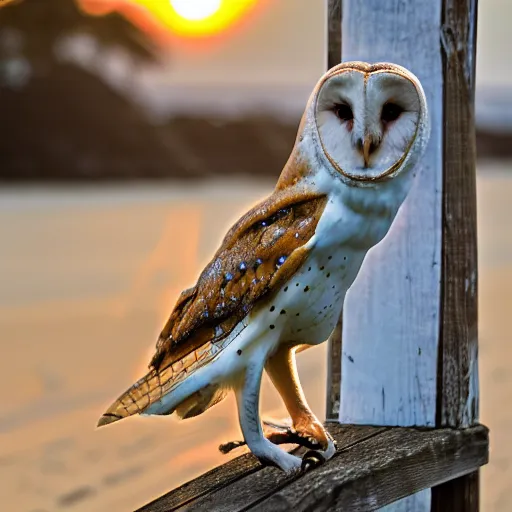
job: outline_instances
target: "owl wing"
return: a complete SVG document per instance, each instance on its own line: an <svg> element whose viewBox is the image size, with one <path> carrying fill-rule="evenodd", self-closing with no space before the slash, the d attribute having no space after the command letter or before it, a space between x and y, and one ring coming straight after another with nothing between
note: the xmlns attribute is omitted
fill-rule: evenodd
<svg viewBox="0 0 512 512"><path fill-rule="evenodd" d="M305 245L313 235L327 201L326 196L288 188L274 191L271 196L244 215L228 232L220 248L201 274L195 286L184 291L179 298L158 340L155 354L150 363L150 367L158 372L163 370L209 342L215 344L226 338L240 321L264 298L273 294L293 275L306 259L308 251Z"/></svg>

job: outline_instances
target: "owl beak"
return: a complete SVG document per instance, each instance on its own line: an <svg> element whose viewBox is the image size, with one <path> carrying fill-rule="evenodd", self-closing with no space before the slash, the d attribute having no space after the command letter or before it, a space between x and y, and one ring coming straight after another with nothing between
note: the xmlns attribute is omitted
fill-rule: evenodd
<svg viewBox="0 0 512 512"><path fill-rule="evenodd" d="M366 136L364 139L363 144L363 155L365 167L368 167L369 165L370 156L372 151L371 148L372 142L370 137Z"/></svg>
<svg viewBox="0 0 512 512"><path fill-rule="evenodd" d="M359 150L362 154L364 161L364 167L367 168L370 166L370 160L371 156L379 146L380 141L375 137L370 134L365 134L363 138L357 141L357 146Z"/></svg>

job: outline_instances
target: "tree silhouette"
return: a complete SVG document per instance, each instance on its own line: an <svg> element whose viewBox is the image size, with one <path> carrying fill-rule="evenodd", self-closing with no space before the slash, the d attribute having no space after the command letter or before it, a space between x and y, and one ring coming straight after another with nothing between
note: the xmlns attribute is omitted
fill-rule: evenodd
<svg viewBox="0 0 512 512"><path fill-rule="evenodd" d="M158 62L158 53L151 41L123 17L114 13L99 17L86 15L73 0L0 0L0 51L0 110L2 114L2 135L0 139L0 179L38 178L83 178L140 175L142 171L151 176L162 175L167 165L167 152L156 132L137 107L106 83L99 73L76 60L63 58L62 51L77 36L85 36L94 44L93 57L100 59L111 49L121 49L129 56L134 67Z"/></svg>
<svg viewBox="0 0 512 512"><path fill-rule="evenodd" d="M19 0L7 3L0 11L0 39L6 33L15 31L22 37L23 53L36 67L43 63L43 69L54 63L54 55L56 46L62 38L75 34L89 34L104 46L117 46L123 48L134 58L141 62L152 62L155 58L155 48L150 40L119 14L111 13L104 16L88 16L80 9L75 0ZM3 44L0 50L4 58L6 49Z"/></svg>

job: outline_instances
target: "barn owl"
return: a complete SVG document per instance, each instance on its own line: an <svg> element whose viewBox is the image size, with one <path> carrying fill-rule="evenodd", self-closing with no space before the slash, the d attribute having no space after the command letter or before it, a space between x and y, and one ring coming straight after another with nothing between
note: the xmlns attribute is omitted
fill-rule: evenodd
<svg viewBox="0 0 512 512"><path fill-rule="evenodd" d="M271 195L240 218L228 232L216 254L200 275L196 285L181 294L157 342L156 351L149 365L149 372L117 399L102 416L97 425L106 425L134 414L167 415L176 412L181 419L197 416L224 398L231 388L235 393L243 441L262 463L276 466L289 474L308 468L310 462L329 460L336 450L334 441L308 406L300 384L294 356L299 347L316 345L328 339L340 317L346 292L356 277L368 250L383 239L408 193L417 171L417 164L429 138L429 121L425 95L417 78L403 67L386 63L347 62L330 69L318 82L311 95L300 124L294 148ZM291 416L292 427L265 435L259 413L260 383L265 369ZM311 448L303 459L282 449L278 443L290 441Z"/></svg>

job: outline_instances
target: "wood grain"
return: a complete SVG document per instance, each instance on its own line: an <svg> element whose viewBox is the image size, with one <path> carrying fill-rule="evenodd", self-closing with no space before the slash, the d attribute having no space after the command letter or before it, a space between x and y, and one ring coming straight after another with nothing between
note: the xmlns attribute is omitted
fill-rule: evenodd
<svg viewBox="0 0 512 512"><path fill-rule="evenodd" d="M368 426L344 426L328 424L328 428L338 443L338 451L335 457L323 466L297 477L286 477L275 468L262 468L252 455L244 455L190 482L140 509L139 512L165 512L173 510L230 512L246 510L339 510L362 511L373 510L419 490L471 472L487 462L488 450L488 433L486 427L478 426L463 430L443 429L438 430L426 429L374 427Z"/></svg>
<svg viewBox="0 0 512 512"><path fill-rule="evenodd" d="M405 428L393 428L357 444L348 452L339 456L331 463L321 467L274 494L267 500L251 510L279 511L292 510L297 512L314 510L319 511L341 510L355 512L372 511L418 491L468 473L487 462L487 430L484 426L465 430L439 430L421 431ZM445 512L453 509L444 507Z"/></svg>
<svg viewBox="0 0 512 512"><path fill-rule="evenodd" d="M478 354L477 273L476 183L473 72L475 55L470 51L475 49L476 10L473 6L476 0L444 0L443 40L445 76L445 107L444 124L445 128L443 202L442 319L440 350L438 393L438 426L465 427L478 421L478 377L477 358Z"/></svg>
<svg viewBox="0 0 512 512"><path fill-rule="evenodd" d="M203 496L225 487L242 477L262 469L261 465L252 454L247 453L220 466L216 467L208 472L198 477L169 492L137 510L136 512L162 512L176 509Z"/></svg>
<svg viewBox="0 0 512 512"><path fill-rule="evenodd" d="M229 486L228 492L229 500L226 499L226 489L220 489L196 501L186 508L188 510L214 510L219 512L223 511L242 510L250 505L254 506L288 484L296 478L285 476L278 468L266 467L258 471L241 478ZM365 427L357 428L345 427L333 424L328 428L338 441L338 450L342 452L349 449L358 443L383 431L385 428ZM307 450L301 448L295 452L298 456L302 456Z"/></svg>
<svg viewBox="0 0 512 512"><path fill-rule="evenodd" d="M479 472L476 471L469 474L444 483L432 489L432 511L469 512L478 512L479 508Z"/></svg>
<svg viewBox="0 0 512 512"><path fill-rule="evenodd" d="M139 512L161 512L178 509L195 510L233 510L242 509L246 503L254 503L264 498L290 481L276 468L262 466L252 454L245 454L193 480L142 508ZM367 427L354 428L341 426L336 424L329 424L329 430L339 442L338 449L342 450L365 438L375 435L384 430L383 428ZM292 451L301 457L306 450L300 449Z"/></svg>
<svg viewBox="0 0 512 512"><path fill-rule="evenodd" d="M437 411L436 422L437 426L466 427L478 422L479 407L478 360L478 285L476 197L476 151L474 117L474 95L476 48L477 0L444 0L442 16L442 43L444 71L444 144L442 298L442 317L438 369ZM432 489L432 512L477 512L479 508L479 478L476 472Z"/></svg>

